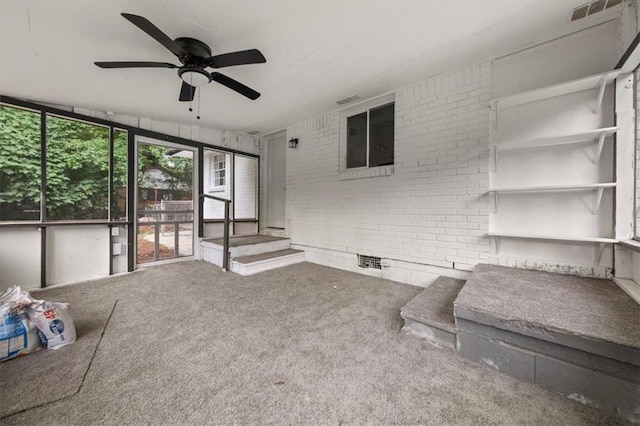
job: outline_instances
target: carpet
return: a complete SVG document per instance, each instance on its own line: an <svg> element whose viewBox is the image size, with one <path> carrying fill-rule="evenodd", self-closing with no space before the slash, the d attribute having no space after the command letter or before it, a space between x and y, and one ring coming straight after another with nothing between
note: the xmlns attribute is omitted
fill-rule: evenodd
<svg viewBox="0 0 640 426"><path fill-rule="evenodd" d="M71 424L105 423L198 424L523 424L623 424L605 413L470 362L415 337L401 333L400 308L419 292L420 288L307 263L303 263L247 277L224 272L208 263L194 261L170 264L127 275L37 292L35 297L69 303L78 325L78 342L57 352L47 350L0 364L0 385L3 389L0 421L5 424Z"/></svg>

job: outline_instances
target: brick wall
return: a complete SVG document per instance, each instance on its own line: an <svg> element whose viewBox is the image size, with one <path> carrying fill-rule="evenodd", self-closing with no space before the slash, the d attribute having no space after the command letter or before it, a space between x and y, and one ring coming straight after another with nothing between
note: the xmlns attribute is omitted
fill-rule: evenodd
<svg viewBox="0 0 640 426"><path fill-rule="evenodd" d="M490 243L483 236L488 230L488 200L484 194L489 184L487 153L489 137L490 62L486 61L427 79L395 92L395 165L390 168L381 168L381 176L359 177L341 172L340 112L329 113L297 124L287 129L287 137L297 137L300 141L298 148L287 152L287 209L286 228L294 243L309 250L321 249L344 260L333 265L350 269L355 263L355 253L377 256L392 259L392 268L399 265L406 270L425 270L424 265L446 268L468 270L475 264L488 261ZM408 273L400 276L390 273L389 277L418 284L422 276Z"/></svg>

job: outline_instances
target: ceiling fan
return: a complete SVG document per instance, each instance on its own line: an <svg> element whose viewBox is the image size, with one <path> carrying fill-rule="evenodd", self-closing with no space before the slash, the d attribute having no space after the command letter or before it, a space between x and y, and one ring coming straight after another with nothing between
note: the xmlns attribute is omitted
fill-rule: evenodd
<svg viewBox="0 0 640 426"><path fill-rule="evenodd" d="M252 49L211 56L212 52L208 45L196 39L185 37L177 38L173 40L148 20L141 16L125 13L120 14L157 41L174 54L182 64L182 66L161 62L94 62L99 68L178 68L178 74L183 81L178 101L193 101L196 87L204 86L212 81L219 83L252 100L258 99L260 93L229 77L217 72L209 72L205 70L206 67L217 68L239 65L265 63L266 59L258 49Z"/></svg>

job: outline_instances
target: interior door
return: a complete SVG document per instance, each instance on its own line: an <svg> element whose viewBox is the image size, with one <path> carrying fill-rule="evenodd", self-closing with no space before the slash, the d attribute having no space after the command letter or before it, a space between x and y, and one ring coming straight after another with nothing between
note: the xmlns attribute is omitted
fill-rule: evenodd
<svg viewBox="0 0 640 426"><path fill-rule="evenodd" d="M266 137L267 143L267 190L266 194L267 202L267 227L285 229L286 181L286 151L287 143L285 130Z"/></svg>

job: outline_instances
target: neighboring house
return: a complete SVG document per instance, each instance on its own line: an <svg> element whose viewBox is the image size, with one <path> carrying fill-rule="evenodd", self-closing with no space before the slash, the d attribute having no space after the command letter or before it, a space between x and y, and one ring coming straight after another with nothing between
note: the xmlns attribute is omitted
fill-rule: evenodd
<svg viewBox="0 0 640 426"><path fill-rule="evenodd" d="M142 171L142 175L138 203L140 209L148 208L162 201L189 200L193 197L190 183L183 182L175 175L159 166L153 166Z"/></svg>

